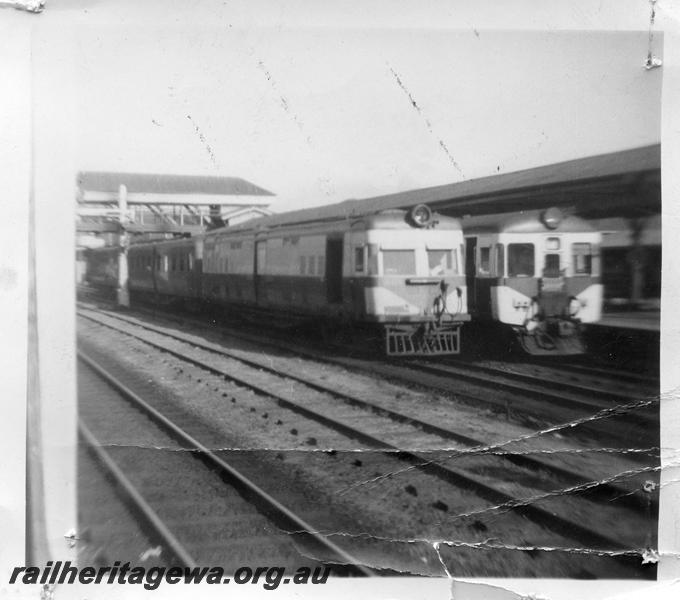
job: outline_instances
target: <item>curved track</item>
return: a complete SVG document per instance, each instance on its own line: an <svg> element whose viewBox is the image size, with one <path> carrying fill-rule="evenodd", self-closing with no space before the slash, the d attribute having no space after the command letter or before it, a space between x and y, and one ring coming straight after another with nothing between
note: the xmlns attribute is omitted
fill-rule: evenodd
<svg viewBox="0 0 680 600"><path fill-rule="evenodd" d="M84 419L79 422L79 436L134 509L150 538L157 541L171 563L189 567L221 561L234 568L253 562L254 556L277 564L296 567L325 563L333 565L336 573L359 575L373 574L347 552L318 532L302 518L257 486L238 468L195 438L136 394L85 354L80 351L77 356L86 369L80 373L81 382L80 403ZM119 422L116 427L137 427L143 421L144 439L155 439L156 447L114 445L107 450L98 439L97 430L110 437L111 420ZM180 497L177 482L185 479L196 492L186 491ZM174 478L159 482L156 472L174 474ZM204 490L217 489L213 499ZM254 537L249 531L269 531Z"/></svg>

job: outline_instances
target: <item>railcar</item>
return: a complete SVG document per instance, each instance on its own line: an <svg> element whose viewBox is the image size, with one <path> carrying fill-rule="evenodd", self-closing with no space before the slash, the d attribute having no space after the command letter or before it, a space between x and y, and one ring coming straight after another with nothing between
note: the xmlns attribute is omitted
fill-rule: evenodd
<svg viewBox="0 0 680 600"><path fill-rule="evenodd" d="M388 210L364 215L314 219L299 222L293 217L264 218L241 225L219 229L193 238L131 245L128 251L129 290L133 302L142 298L161 303L177 303L235 312L245 308L258 310L267 319L305 320L324 326L330 323L340 327L368 326L379 329L384 336L385 350L388 355L451 354L460 352L460 327L469 319L463 259L463 234L459 220L434 214L424 204L409 210ZM117 262L107 262L110 284L117 286ZM103 254L117 259L118 248L99 250L94 262L104 261Z"/></svg>
<svg viewBox="0 0 680 600"><path fill-rule="evenodd" d="M500 324L511 329L524 350L531 354L577 354L585 351L580 324L597 322L601 317L603 287L600 281L600 254L601 234L585 220L565 214L556 207L547 210L464 218L467 286L472 319Z"/></svg>
<svg viewBox="0 0 680 600"><path fill-rule="evenodd" d="M393 355L458 353L460 349L460 326L468 320L465 281L461 253L463 239L459 220L433 214L425 205L409 210L390 210L352 218L339 218L298 223L266 218L206 234L203 240L203 296L209 303L230 306L241 304L295 317L319 318L319 322L345 325L368 324L381 328L384 334L386 354Z"/></svg>

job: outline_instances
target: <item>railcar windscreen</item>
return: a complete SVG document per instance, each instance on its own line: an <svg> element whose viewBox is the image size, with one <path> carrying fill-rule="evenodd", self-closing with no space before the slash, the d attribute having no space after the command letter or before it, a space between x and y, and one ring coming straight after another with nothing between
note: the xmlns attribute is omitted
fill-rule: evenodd
<svg viewBox="0 0 680 600"><path fill-rule="evenodd" d="M435 250L427 249L429 273L430 276L439 276L445 274L454 274L458 271L456 251L454 250Z"/></svg>
<svg viewBox="0 0 680 600"><path fill-rule="evenodd" d="M508 244L508 277L533 277L535 272L534 244L521 243L519 244Z"/></svg>
<svg viewBox="0 0 680 600"><path fill-rule="evenodd" d="M412 275L416 273L415 264L415 250L403 250L383 250L383 273L386 275Z"/></svg>

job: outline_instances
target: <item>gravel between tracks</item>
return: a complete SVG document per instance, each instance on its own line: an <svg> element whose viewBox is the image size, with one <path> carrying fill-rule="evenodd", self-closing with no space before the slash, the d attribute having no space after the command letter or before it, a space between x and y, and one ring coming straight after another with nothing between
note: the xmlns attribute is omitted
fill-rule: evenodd
<svg viewBox="0 0 680 600"><path fill-rule="evenodd" d="M80 336L84 346L115 358L123 369L135 371L129 376L157 389L168 409L187 413L210 426L213 437L208 443L219 447L264 450L262 460L278 471L278 479L287 478L292 486L301 486L330 514L345 525L342 534L371 536L405 542L423 540L411 545L422 564L421 573L438 573L438 559L431 543L441 539L461 544L447 560L449 569L454 575L581 576L594 573L625 577L624 572L607 558L530 550L534 546L558 546L553 535L516 514L501 511L470 515L471 507L482 508L486 503L420 473L408 472L406 477L393 475L405 465L378 452L357 450L357 443L325 430L323 444L319 442L319 425L297 416L278 414L271 401L223 381L125 336L80 320ZM355 390L359 387L384 402L403 400L402 405L428 399L425 394L348 372L343 375L336 369L326 366L327 372L316 375L329 377L335 385ZM496 416L484 418L470 413L470 421L484 423L489 440L499 436ZM319 367L296 358L299 363L296 373ZM451 407L441 417L451 419ZM475 428L477 437L486 435ZM462 414L467 425L469 416Z"/></svg>

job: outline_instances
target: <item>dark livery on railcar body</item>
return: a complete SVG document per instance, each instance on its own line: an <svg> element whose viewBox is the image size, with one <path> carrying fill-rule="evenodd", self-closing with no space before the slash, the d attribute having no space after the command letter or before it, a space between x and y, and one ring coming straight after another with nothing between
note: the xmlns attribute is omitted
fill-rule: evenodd
<svg viewBox="0 0 680 600"><path fill-rule="evenodd" d="M230 310L257 308L274 318L283 315L297 319L316 319L341 325L366 324L384 330L386 352L391 355L459 353L460 349L460 326L468 320L463 257L463 235L459 220L432 214L426 206L420 205L410 211L390 210L365 215L295 222L294 218L263 218L241 225L219 229L194 238L132 245L128 250L129 286L132 299L144 295L166 302L194 300Z"/></svg>
<svg viewBox="0 0 680 600"><path fill-rule="evenodd" d="M466 269L470 311L474 320L499 322L511 327L523 348L531 354L573 354L585 352L579 325L598 321L601 317L603 287L600 282L599 251L602 235L583 219L563 214L559 209L553 208L547 210L463 218L466 243Z"/></svg>

